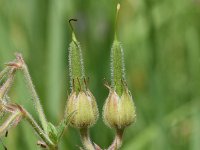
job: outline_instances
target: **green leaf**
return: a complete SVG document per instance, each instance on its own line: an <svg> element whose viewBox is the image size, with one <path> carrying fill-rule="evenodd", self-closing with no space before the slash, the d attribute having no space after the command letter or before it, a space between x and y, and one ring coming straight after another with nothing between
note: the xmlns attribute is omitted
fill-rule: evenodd
<svg viewBox="0 0 200 150"><path fill-rule="evenodd" d="M57 133L58 135L58 133L56 128L53 124L49 122L47 128L48 134L50 139L55 143L59 142L58 141Z"/></svg>
<svg viewBox="0 0 200 150"><path fill-rule="evenodd" d="M60 140L65 130L68 125L71 118L74 114L76 112L72 112L72 113L63 119L57 127L56 130L57 128L57 132L58 142Z"/></svg>

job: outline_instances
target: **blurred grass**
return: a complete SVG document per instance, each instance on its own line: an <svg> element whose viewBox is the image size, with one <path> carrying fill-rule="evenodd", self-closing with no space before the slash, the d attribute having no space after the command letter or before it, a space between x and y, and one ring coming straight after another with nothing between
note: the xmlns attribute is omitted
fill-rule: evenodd
<svg viewBox="0 0 200 150"><path fill-rule="evenodd" d="M200 92L200 47L199 43L200 39L200 23L199 19L200 13L200 1L198 0L125 0L121 2L121 8L118 31L119 29L119 38L122 42L125 51L126 71L129 86L134 97L135 103L137 107L137 122L126 130L124 144L122 149L127 150L200 150L200 110L199 106ZM92 1L86 0L84 2L80 0L75 1L53 0L21 0L17 1L13 0L0 0L0 69L3 69L3 64L14 58L13 54L17 51L23 53L48 118L55 124L62 118L69 88L68 65L67 61L68 51L68 46L71 39L71 32L67 21L71 18L77 18L78 22L75 25L77 36L82 46L86 69L86 73L90 78L90 87L96 98L100 109L101 110L108 93L107 89L103 86L103 78L110 80L109 61L110 48L113 38L113 25L115 17L115 9L117 1L111 0ZM9 137L3 139L9 150L20 150L24 149L33 150L39 149L36 145L37 137L27 123L23 121L17 128L9 130ZM14 86L10 94L12 100L23 105L38 119L35 113L21 73L18 73ZM100 118L98 122L91 130L91 135L96 143L105 147L109 145L113 138L113 132L103 124ZM81 145L78 133L75 129L69 128L66 133L60 147L65 150L79 149L75 145Z"/></svg>

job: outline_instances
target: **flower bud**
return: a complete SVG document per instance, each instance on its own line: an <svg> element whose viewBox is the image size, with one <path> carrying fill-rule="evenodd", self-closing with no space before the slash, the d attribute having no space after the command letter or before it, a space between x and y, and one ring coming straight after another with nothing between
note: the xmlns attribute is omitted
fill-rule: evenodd
<svg viewBox="0 0 200 150"><path fill-rule="evenodd" d="M104 121L109 127L118 129L122 129L128 126L134 122L136 117L135 107L133 101L132 97L127 89L123 91L122 96L119 96L114 90L110 90L109 96L108 97L104 106L103 113L103 117Z"/></svg>
<svg viewBox="0 0 200 150"><path fill-rule="evenodd" d="M75 91L70 95L67 104L67 114L70 115L71 113L75 113L74 114L70 120L71 127L72 126L78 128L87 128L91 126L96 123L96 122L98 118L98 110L96 102L94 97L90 91L88 90L84 91L80 91L77 95Z"/></svg>

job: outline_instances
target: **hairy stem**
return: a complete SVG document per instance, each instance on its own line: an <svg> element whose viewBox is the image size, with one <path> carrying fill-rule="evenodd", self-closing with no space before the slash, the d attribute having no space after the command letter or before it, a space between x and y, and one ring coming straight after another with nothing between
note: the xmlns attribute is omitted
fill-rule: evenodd
<svg viewBox="0 0 200 150"><path fill-rule="evenodd" d="M0 135L7 131L8 129L9 128L13 125L15 121L18 117L22 116L21 112L20 111L16 111L12 113L10 117L9 115L9 118L3 123L2 124L0 127Z"/></svg>
<svg viewBox="0 0 200 150"><path fill-rule="evenodd" d="M16 70L13 68L12 68L9 73L8 78L5 82L1 88L0 86L0 99L4 97L3 96L7 93L11 86L13 82L15 73Z"/></svg>
<svg viewBox="0 0 200 150"><path fill-rule="evenodd" d="M43 131L34 119L30 114L30 113L23 108L23 111L25 119L27 120L36 132L44 142L48 145L50 150L54 150L56 148L54 144L50 139L47 134Z"/></svg>
<svg viewBox="0 0 200 150"><path fill-rule="evenodd" d="M34 86L31 78L27 67L26 64L23 64L22 68L27 84L28 88L30 89L31 95L32 95L35 106L36 109L39 115L39 118L41 122L43 128L46 134L47 132L47 122L42 106L40 102L40 100L38 96Z"/></svg>
<svg viewBox="0 0 200 150"><path fill-rule="evenodd" d="M116 131L116 135L114 141L113 142L108 149L109 150L117 150L121 147L122 143L123 133L124 133L124 129L117 129Z"/></svg>
<svg viewBox="0 0 200 150"><path fill-rule="evenodd" d="M82 142L85 148L85 149L90 150L95 150L95 149L90 139L88 128L82 128L84 129L80 129L80 133Z"/></svg>
<svg viewBox="0 0 200 150"><path fill-rule="evenodd" d="M11 69L8 67L4 68L0 73L0 81L4 76L4 75Z"/></svg>

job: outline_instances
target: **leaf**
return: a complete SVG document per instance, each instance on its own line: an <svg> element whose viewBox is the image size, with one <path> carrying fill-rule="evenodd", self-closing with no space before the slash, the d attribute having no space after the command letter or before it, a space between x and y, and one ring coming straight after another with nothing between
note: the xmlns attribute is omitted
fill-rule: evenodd
<svg viewBox="0 0 200 150"><path fill-rule="evenodd" d="M58 139L57 137L58 133L56 128L52 123L48 122L47 131L50 139L55 143L57 143Z"/></svg>
<svg viewBox="0 0 200 150"><path fill-rule="evenodd" d="M63 119L57 127L58 138L58 142L60 140L66 128L67 127L72 116L74 115L75 111L73 112L69 115Z"/></svg>
<svg viewBox="0 0 200 150"><path fill-rule="evenodd" d="M68 126L69 122L69 121L71 117L74 113L73 111L70 115L63 119L57 127L55 127L52 123L48 122L47 130L49 137L54 143L55 144L57 144L60 140L63 134L66 127Z"/></svg>

